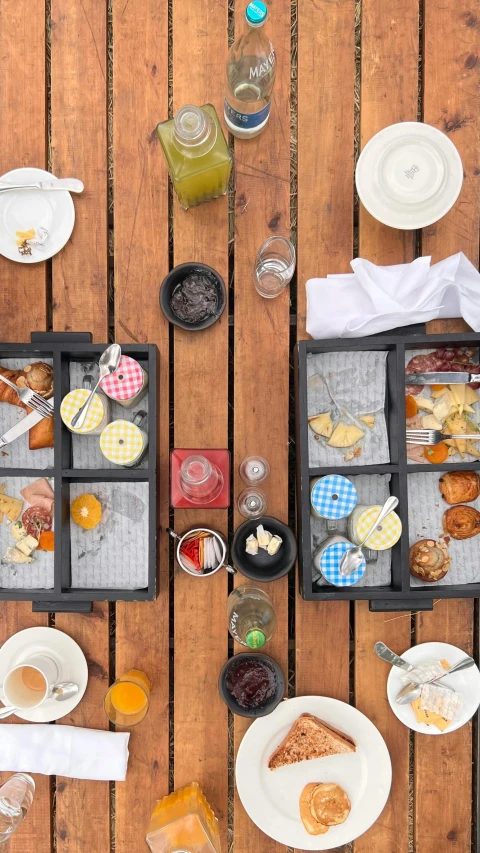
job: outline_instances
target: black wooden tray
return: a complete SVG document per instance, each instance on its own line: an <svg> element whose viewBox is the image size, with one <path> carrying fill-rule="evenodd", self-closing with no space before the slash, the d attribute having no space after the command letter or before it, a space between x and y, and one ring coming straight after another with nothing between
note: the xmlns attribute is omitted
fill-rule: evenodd
<svg viewBox="0 0 480 853"><path fill-rule="evenodd" d="M54 467L46 470L35 468L1 468L0 473L10 477L22 476L37 479L44 476L54 477L55 548L54 553L54 589L16 589L0 588L0 600L31 600L33 611L90 611L93 601L146 601L155 599L157 591L157 450L156 423L157 399L157 372L158 350L154 344L122 345L122 352L139 361L148 373L148 429L149 443L147 451L148 468L97 468L93 470L74 468L72 458L72 435L62 422L60 415L60 401L70 389L69 365L72 360L90 362L98 359L108 344L92 344L91 333L31 333L31 343L0 343L0 360L10 358L53 358L55 404L54 446ZM70 543L70 514L69 485L81 482L148 482L148 586L141 589L76 589L71 586Z"/></svg>
<svg viewBox="0 0 480 853"><path fill-rule="evenodd" d="M439 472L458 469L480 470L480 461L460 462L431 465L407 463L405 436L405 357L409 350L421 349L430 350L445 347L480 347L480 334L472 333L444 335L387 334L368 338L300 341L295 348L296 424L297 504L297 527L299 550L299 578L301 595L307 600L370 600L370 610L427 610L433 608L433 599L446 598L480 597L480 583L451 585L433 584L427 587L412 587L409 566L408 495L407 474L430 471ZM312 562L310 495L311 478L338 472L344 475L371 474L391 474L390 491L400 499L397 510L402 522L402 537L392 550L391 584L387 586L353 586L345 589L332 586L314 587L312 580ZM307 355L311 353L342 352L387 351L387 380L385 410L389 438L390 464L330 468L310 468L308 449L307 390Z"/></svg>

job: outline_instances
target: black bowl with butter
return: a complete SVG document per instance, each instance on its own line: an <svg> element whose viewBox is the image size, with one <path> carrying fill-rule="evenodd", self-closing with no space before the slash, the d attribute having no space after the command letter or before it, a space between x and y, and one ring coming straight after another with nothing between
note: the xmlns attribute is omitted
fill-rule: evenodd
<svg viewBox="0 0 480 853"><path fill-rule="evenodd" d="M276 518L269 516L263 516L257 519L250 519L245 522L236 530L232 544L231 555L234 565L242 575L252 580L263 582L273 581L286 575L295 564L297 553L297 547L294 533L289 527ZM271 555L259 546L257 555L246 553L246 540L251 535L256 536L259 524L273 536L278 536L283 540L276 554Z"/></svg>
<svg viewBox="0 0 480 853"><path fill-rule="evenodd" d="M204 264L189 262L177 266L166 276L161 285L159 297L161 309L168 321L186 330L197 331L208 328L216 322L224 311L226 303L226 291L223 279L213 268Z"/></svg>
<svg viewBox="0 0 480 853"><path fill-rule="evenodd" d="M235 655L227 661L220 672L218 684L220 695L232 712L237 715L254 718L269 715L285 696L285 680L282 670L275 660L265 654L248 652Z"/></svg>

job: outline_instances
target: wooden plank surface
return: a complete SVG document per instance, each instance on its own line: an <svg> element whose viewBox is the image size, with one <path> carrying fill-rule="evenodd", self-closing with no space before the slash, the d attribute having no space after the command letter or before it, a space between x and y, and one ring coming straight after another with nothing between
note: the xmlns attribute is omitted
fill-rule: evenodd
<svg viewBox="0 0 480 853"><path fill-rule="evenodd" d="M400 654L411 646L411 614L399 613L370 613L368 602L355 602L355 705L373 721L384 737L391 756L393 771L391 794L380 818L354 845L355 853L368 853L372 848L391 853L403 853L408 850L409 828L409 731L392 713L386 697L386 683L390 668L376 657L373 649L375 642L381 640ZM415 121L417 117L418 86L419 8L418 0L400 0L393 15L391 6L379 0L365 0L362 4L361 41L360 138L361 147L382 128L399 121ZM414 256L414 233L390 228L376 221L359 203L359 255L378 264L393 264L411 261Z"/></svg>
<svg viewBox="0 0 480 853"><path fill-rule="evenodd" d="M460 152L464 169L464 182L461 193L453 209L439 222L425 229L422 236L422 253L432 255L433 262L462 250L478 268L480 223L478 158L480 131L478 111L478 56L480 52L480 20L466 3L449 0L440 6L431 0L426 0L424 30L424 78L423 119L447 133ZM470 850L471 832L472 730L470 723L444 739L415 736L415 840L417 853L430 853L448 846L463 853ZM471 653L473 641L473 601L451 601L439 602L431 614L417 616L416 642L439 640L452 643ZM464 321L436 321L426 325L431 334L465 329ZM442 40L441 34L449 31L450 37Z"/></svg>
<svg viewBox="0 0 480 853"><path fill-rule="evenodd" d="M52 170L59 177L76 176L85 182L85 192L75 199L76 222L72 237L64 250L52 260L53 330L89 330L97 341L108 341L107 156L107 65L106 5L90 0L78 4L72 0L53 0L51 8L52 27L51 38L52 73L51 86ZM59 853L108 849L110 841L110 800L108 783L57 778L56 795L56 842ZM89 680L85 697L76 709L60 722L108 730L108 722L103 710L103 700L109 681L109 609L106 603L96 603L90 615L56 614L55 626L73 637L83 649L89 664Z"/></svg>
<svg viewBox="0 0 480 853"><path fill-rule="evenodd" d="M353 255L353 226L354 78L355 74L354 51L355 3L351 0L339 0L332 15L332 5L326 0L311 3L307 0L298 0L298 205L297 330L298 338L305 338L305 320L306 314L305 283L310 277L326 275L330 272L347 272ZM297 695L325 695L349 701L350 632L348 602L305 602L297 590L295 625L295 689Z"/></svg>
<svg viewBox="0 0 480 853"><path fill-rule="evenodd" d="M115 247L115 340L128 343L141 342L156 343L160 352L159 403L157 414L159 513L160 534L159 543L160 590L158 600L150 603L118 603L116 607L115 660L117 677L132 667L143 669L152 681L151 703L147 718L132 733L129 744L130 756L126 783L117 783L115 795L115 836L117 853L144 853L145 833L155 801L168 793L169 783L169 544L165 530L169 523L169 405L169 327L159 309L158 288L168 268L168 175L154 128L168 114L168 8L150 0L127 4L119 0L113 4L114 67L113 72ZM136 120L132 132L124 133L133 114Z"/></svg>
<svg viewBox="0 0 480 853"><path fill-rule="evenodd" d="M33 7L24 0L7 0L0 4L0 105L4 131L0 148L0 174L22 166L46 168L45 31L45 8L41 1ZM2 258L0 268L0 309L2 342L29 341L31 330L45 330L47 321L46 284L45 264L22 266ZM52 849L51 820L51 783L49 778L35 774L35 798L28 817L9 842L9 853L49 853ZM36 626L48 626L48 614L32 614L31 603L1 602L0 645L17 631ZM35 87L23 87L19 82L25 79L35 80ZM0 784L12 774L8 773L0 774ZM14 716L8 722L19 723L20 719Z"/></svg>
<svg viewBox="0 0 480 853"><path fill-rule="evenodd" d="M244 457L258 454L264 456L271 465L270 478L260 485L267 497L267 513L288 523L288 437L289 415L289 335L290 289L274 299L263 299L254 288L253 271L256 253L264 239L276 233L290 238L290 0L277 0L270 4L265 32L274 45L277 58L277 70L270 118L266 129L255 139L234 141L235 179L234 366L234 498L246 487L238 474L238 466ZM272 599L277 619L277 632L264 650L281 665L288 684L288 577L261 586ZM234 848L237 853L249 853L253 848L268 853L286 849L261 832L248 817L236 792L234 807ZM235 716L234 729L236 751L251 721ZM235 33L237 38L245 29L244 4L237 2L235 13ZM239 573L235 579L235 586L243 586L251 582ZM235 528L246 520L235 510ZM246 651L239 644L235 644L235 652Z"/></svg>
<svg viewBox="0 0 480 853"><path fill-rule="evenodd" d="M198 780L219 819L223 846L227 846L228 750L227 709L219 695L217 687L218 673L227 656L227 633L225 604L228 590L228 575L222 569L206 581L196 580L175 566L174 594L174 783L177 788L193 780ZM228 311L227 307L222 317L213 327L200 333L191 333L174 328L174 447L179 448L228 448ZM173 111L188 103L199 105L212 102L221 118L223 114L223 85L228 42L228 8L226 0L213 4L208 0L175 0L173 6ZM210 265L228 282L228 199L222 198L185 212L174 198L174 264L197 260ZM180 533L200 522L227 533L227 510L175 511L175 527Z"/></svg>

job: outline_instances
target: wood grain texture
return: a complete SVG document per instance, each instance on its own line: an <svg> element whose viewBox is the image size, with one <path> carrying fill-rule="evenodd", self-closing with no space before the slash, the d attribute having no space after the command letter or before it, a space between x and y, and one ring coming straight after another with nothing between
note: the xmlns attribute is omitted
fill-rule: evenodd
<svg viewBox="0 0 480 853"><path fill-rule="evenodd" d="M270 4L265 32L274 45L277 58L277 71L269 123L259 136L250 140L235 140L235 187L234 386L234 495L238 496L245 486L238 474L238 466L244 457L258 454L270 461L270 476L261 486L267 497L267 514L288 522L288 467L290 294L288 289L276 299L263 299L254 288L253 271L256 253L264 239L276 234L290 238L290 102L290 0L277 0ZM271 583L260 585L272 599L277 618L277 631L265 650L281 665L288 680L288 577ZM261 832L247 815L236 792L234 808L234 848L236 853L248 853L254 848L269 853L286 849ZM244 718L234 717L235 750L237 750L250 722ZM244 4L236 3L235 32L237 38L245 29ZM237 574L234 585L243 586L249 581ZM235 510L235 527L246 520ZM235 652L246 651L236 644Z"/></svg>
<svg viewBox="0 0 480 853"><path fill-rule="evenodd" d="M391 124L403 121L417 121L418 82L419 22L419 0L400 0L393 6L380 0L362 0L361 38L360 136L361 149L379 131ZM396 264L413 260L415 232L396 230L384 225L372 217L360 202L359 207L359 255L378 264Z"/></svg>
<svg viewBox="0 0 480 853"><path fill-rule="evenodd" d="M222 845L226 847L228 779L227 764L228 747L227 710L219 695L217 687L218 673L227 656L226 598L228 589L226 572L222 570L207 580L195 580L176 566L174 582L174 783L176 788L195 779L200 783L220 822ZM176 448L227 448L228 441L228 307L220 321L202 333L191 333L174 328L174 443ZM173 100L174 112L187 102L200 105L210 102L215 106L219 116L223 116L223 92L227 43L228 8L226 0L213 4L207 0L176 0L173 4ZM186 211L181 210L175 197L174 202L174 262L198 261L211 265L228 282L228 200L222 198ZM201 522L227 533L227 511L186 511L175 512L175 528L181 532Z"/></svg>
<svg viewBox="0 0 480 853"><path fill-rule="evenodd" d="M0 148L0 174L22 166L46 167L45 34L45 8L41 1L33 7L24 0L7 0L0 4L0 106L4 131ZM0 261L0 309L2 341L19 342L29 341L31 330L46 329L46 272L44 263L21 266L2 257ZM47 776L35 775L36 788L34 801L27 818L11 839L8 846L10 853L48 853L52 850L51 815L51 780ZM0 645L17 631L36 626L47 626L48 614L32 614L31 602L1 602ZM35 87L18 85L23 79L35 80ZM0 774L0 784L12 774L8 772ZM8 722L16 723L22 722L14 715Z"/></svg>
<svg viewBox="0 0 480 853"><path fill-rule="evenodd" d="M168 8L151 0L127 4L122 0L113 4L114 71L114 139L115 267L115 310L116 340L130 343L138 341L158 344L160 357L159 406L157 413L159 522L161 529L159 544L159 596L154 603L118 603L116 607L116 676L133 667L143 669L152 681L152 692L148 717L131 733L129 767L126 782L116 784L115 807L116 853L143 853L145 846L144 836L155 801L168 793L169 751L169 548L165 530L169 522L169 359L168 324L159 310L158 287L168 270L168 176L154 127L168 113ZM130 124L131 132L124 131Z"/></svg>
<svg viewBox="0 0 480 853"><path fill-rule="evenodd" d="M75 199L76 222L72 237L62 252L52 260L53 330L91 331L97 341L108 341L107 154L106 5L89 0L77 3L72 0L53 0L51 8L52 27L51 40L52 73L51 86L52 167L55 175L79 177L85 184L85 192ZM110 842L109 783L58 778L56 799L57 849L60 853L77 853L93 850L107 850ZM103 699L108 685L109 663L109 612L107 603L95 603L92 615L57 614L55 625L75 639L86 654L89 665L89 682L85 697L76 709L61 722L108 730L108 722L103 710Z"/></svg>
<svg viewBox="0 0 480 853"><path fill-rule="evenodd" d="M370 830L356 840L354 847L355 853L368 853L372 850L380 850L384 853L405 853L408 849L409 823L409 731L395 716L391 710L386 696L386 685L390 667L376 656L374 650L375 642L382 641L400 655L411 646L410 613L370 613L368 602L355 602L355 639L354 650L355 672L355 706L375 724L385 740L392 762L392 788L385 809Z"/></svg>
<svg viewBox="0 0 480 853"><path fill-rule="evenodd" d="M107 43L106 28L107 4L95 0L51 0L51 51L52 61L51 84L51 147L52 171L59 177L76 177L84 181L85 191L75 198L76 221L72 236L62 252L53 259L53 322L56 330L92 331L95 340L104 340L107 326L107 99Z"/></svg>
<svg viewBox="0 0 480 853"><path fill-rule="evenodd" d="M472 722L445 737L415 735L414 797L415 801L414 824L415 853L435 853L439 850L469 852L471 848L472 818ZM474 603L471 599L463 600L452 599L435 603L434 612L418 614L416 618L416 643L439 641L454 644L471 656L473 649L473 631Z"/></svg>

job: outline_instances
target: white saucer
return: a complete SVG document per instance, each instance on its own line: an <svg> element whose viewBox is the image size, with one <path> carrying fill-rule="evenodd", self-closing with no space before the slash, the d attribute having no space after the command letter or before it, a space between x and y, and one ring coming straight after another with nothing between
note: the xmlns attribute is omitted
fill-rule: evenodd
<svg viewBox="0 0 480 853"><path fill-rule="evenodd" d="M460 156L454 144L446 135L433 126L419 122L402 122L387 127L372 137L362 150L356 168L356 185L360 199L365 207L378 221L395 228L408 230L419 229L438 221L451 209L461 190L463 179L463 168Z"/></svg>
<svg viewBox="0 0 480 853"><path fill-rule="evenodd" d="M14 715L29 722L46 723L59 719L70 713L79 703L85 692L88 679L88 668L84 653L75 641L66 634L56 629L45 627L35 627L18 632L8 639L0 649L0 684L2 684L6 674L12 667L23 662L31 653L45 653L55 660L59 670L59 682L69 681L78 684L79 692L66 701L58 701L53 698L47 699L40 707L27 711L19 711ZM0 698L3 702L3 693L0 688Z"/></svg>
<svg viewBox="0 0 480 853"><path fill-rule="evenodd" d="M19 190L0 193L0 254L13 261L30 264L40 262L50 258L59 252L67 242L73 230L75 219L74 203L68 191ZM16 244L16 231L26 231L33 227L37 231L41 226L50 233L43 249L32 247L32 255L21 255ZM0 180L12 183L31 183L51 179L57 180L56 176L46 171L36 168L19 168L6 173L1 176Z"/></svg>
<svg viewBox="0 0 480 853"><path fill-rule="evenodd" d="M393 712L402 723L414 731L430 735L447 735L466 724L477 710L480 704L480 674L477 666L473 665L469 668L446 677L441 680L451 687L463 697L463 707L460 719L452 724L443 732L432 725L428 726L423 723L418 723L410 704L406 705L400 705L395 701L395 697L405 684L401 679L404 674L399 667L392 666L387 682L387 697ZM455 646L441 642L430 642L414 646L401 655L408 663L415 665L432 660L446 659L451 666L465 657L467 653Z"/></svg>

